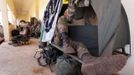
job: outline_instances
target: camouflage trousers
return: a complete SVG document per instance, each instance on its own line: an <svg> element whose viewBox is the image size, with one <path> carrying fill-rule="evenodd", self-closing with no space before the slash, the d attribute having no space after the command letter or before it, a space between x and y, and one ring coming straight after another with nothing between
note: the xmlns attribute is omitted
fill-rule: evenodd
<svg viewBox="0 0 134 75"><path fill-rule="evenodd" d="M127 59L127 57L123 55L114 55L102 57L99 57L95 58L97 57L90 58L88 57L92 57L90 55L85 55L83 58L83 62L84 60L85 64L83 64L81 70L83 75L111 75L116 74L125 66Z"/></svg>
<svg viewBox="0 0 134 75"><path fill-rule="evenodd" d="M63 41L63 48L65 53L75 53L78 57L79 58L85 63L83 64L82 65L81 70L83 75L110 75L115 74L122 69L125 65L127 61L127 57L124 55L119 54L117 55L113 55L101 57L95 57L91 55L88 51L88 50L85 46L85 45L79 42L77 42L70 40L65 40L67 41Z"/></svg>
<svg viewBox="0 0 134 75"><path fill-rule="evenodd" d="M85 45L79 42L74 41L69 38L67 34L68 30L67 28L69 28L66 25L60 24L59 23L58 28L59 32L61 35L63 46L63 52L65 53L74 54L84 62L84 64L82 64L81 71L83 75L111 75L116 73L122 69L125 65L127 61L127 57L123 55L113 55L102 57L95 57L91 55L89 51L91 51L87 49Z"/></svg>

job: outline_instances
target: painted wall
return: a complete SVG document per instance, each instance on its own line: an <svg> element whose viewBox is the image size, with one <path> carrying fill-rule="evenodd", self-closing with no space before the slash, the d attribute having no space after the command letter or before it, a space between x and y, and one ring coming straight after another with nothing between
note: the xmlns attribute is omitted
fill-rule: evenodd
<svg viewBox="0 0 134 75"><path fill-rule="evenodd" d="M29 17L36 17L41 20L42 20L44 11L49 0L35 0L32 6L30 11L29 12Z"/></svg>
<svg viewBox="0 0 134 75"><path fill-rule="evenodd" d="M130 26L131 38L132 50L134 49L134 38L133 40L134 36L134 28L133 30L134 26L134 9L133 11L134 7L134 0L121 0L124 7L126 11L128 18ZM133 52L134 54L134 51Z"/></svg>
<svg viewBox="0 0 134 75"><path fill-rule="evenodd" d="M29 14L24 14L26 15L17 15L17 20L22 20L29 21Z"/></svg>
<svg viewBox="0 0 134 75"><path fill-rule="evenodd" d="M17 17L16 10L14 5L13 0L6 0L8 5L12 11L15 17Z"/></svg>
<svg viewBox="0 0 134 75"><path fill-rule="evenodd" d="M10 37L9 31L8 18L7 8L7 4L6 0L0 0L0 9L2 13L2 23L4 34L4 38L7 42L10 38L9 35Z"/></svg>
<svg viewBox="0 0 134 75"><path fill-rule="evenodd" d="M42 20L44 13L45 10L49 0L40 0L39 3L39 19Z"/></svg>
<svg viewBox="0 0 134 75"><path fill-rule="evenodd" d="M125 9L127 14L130 27L131 39L131 46L132 50L131 48L132 52L132 56L130 58L129 56L128 62L124 68L122 70L120 74L121 75L133 75L134 73L133 69L134 69L133 65L134 63L133 54L134 56L134 0L121 0L123 5Z"/></svg>
<svg viewBox="0 0 134 75"><path fill-rule="evenodd" d="M30 9L28 17L30 18L31 17L36 17L37 16L36 13L36 1L34 0L33 4L31 5L31 9Z"/></svg>
<svg viewBox="0 0 134 75"><path fill-rule="evenodd" d="M31 5L28 5L32 8L29 10L29 13L24 15L17 15L16 12L14 5L12 0L7 0L8 5L9 5L14 12L14 14L15 14L17 19L21 20L21 19L29 21L30 19L30 17L36 17L40 20L42 20L44 11L49 0L33 0L33 4L32 2Z"/></svg>
<svg viewBox="0 0 134 75"><path fill-rule="evenodd" d="M14 5L13 0L6 0L6 2L8 6L9 7L8 9L8 21L9 23L9 18L10 16L10 22L12 18L13 19L13 16L11 19L11 15L12 17L14 14L14 20L12 20L11 24L12 22L12 24L8 26L9 28L9 39L11 39L11 31L16 28L16 19L18 16L16 12L16 9ZM12 13L12 15L10 14L9 16L9 9L10 7L10 13Z"/></svg>

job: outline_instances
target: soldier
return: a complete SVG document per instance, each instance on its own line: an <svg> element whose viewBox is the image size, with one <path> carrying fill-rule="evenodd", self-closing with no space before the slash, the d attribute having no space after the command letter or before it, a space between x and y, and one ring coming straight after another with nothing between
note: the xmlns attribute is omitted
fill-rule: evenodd
<svg viewBox="0 0 134 75"><path fill-rule="evenodd" d="M67 10L65 11L64 16L61 16L58 21L57 29L57 33L59 36L61 40L62 38L63 49L64 51L62 52L75 55L79 58L85 63L83 65L82 63L81 71L83 75L111 75L116 73L122 69L126 63L127 59L127 57L123 55L113 55L102 57L96 57L92 56L84 44L82 44L82 43L71 40L68 36L68 24L72 24L74 21L73 22L73 17L75 10L75 4L74 6L73 2L74 1L70 2ZM66 69L68 69L63 67L64 71ZM63 74L66 75L72 75L70 74ZM57 72L58 72L63 72L58 70ZM57 65L57 66L61 64L61 63ZM61 66L66 66L64 65L63 65ZM60 73L56 73L58 74Z"/></svg>

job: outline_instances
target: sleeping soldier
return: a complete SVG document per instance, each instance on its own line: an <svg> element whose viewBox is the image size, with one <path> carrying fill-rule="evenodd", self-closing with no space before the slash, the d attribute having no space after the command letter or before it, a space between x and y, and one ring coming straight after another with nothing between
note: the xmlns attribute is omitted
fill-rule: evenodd
<svg viewBox="0 0 134 75"><path fill-rule="evenodd" d="M64 50L63 52L68 54L72 54L75 55L79 58L84 62L81 67L81 71L83 75L110 75L115 74L119 71L125 66L127 59L127 57L123 55L113 55L102 57L96 57L92 56L84 44L82 44L82 43L71 40L68 36L68 26L69 24L73 24L76 22L73 19L74 14L75 10L75 6L74 5L72 0L72 2L70 1L69 5L66 11L65 10L64 16L61 16L58 21L57 30L55 34L55 36L54 40L55 44L59 45L62 42L59 40L62 40L63 50ZM71 73L71 71L73 72L75 71L69 68L67 68L66 64L60 63L62 62L57 61L57 65L55 66L57 66L56 71L57 69L56 74L59 75L79 75L76 73ZM69 72L65 72L62 70L65 70ZM73 67L73 69L78 69L74 67ZM58 42L57 40L58 38ZM62 73L63 72L65 73Z"/></svg>

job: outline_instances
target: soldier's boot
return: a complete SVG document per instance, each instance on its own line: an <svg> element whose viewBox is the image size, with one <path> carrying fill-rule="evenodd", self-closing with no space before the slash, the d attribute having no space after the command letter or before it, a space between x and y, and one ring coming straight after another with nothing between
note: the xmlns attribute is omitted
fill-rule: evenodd
<svg viewBox="0 0 134 75"><path fill-rule="evenodd" d="M81 72L82 70L83 75L110 75L115 74L121 70L125 65L127 61L127 57L123 55L114 55L110 56L104 57L99 57L94 60L93 62L88 62L90 63L86 62L86 63L82 65ZM91 60L89 59L83 59L86 60Z"/></svg>

